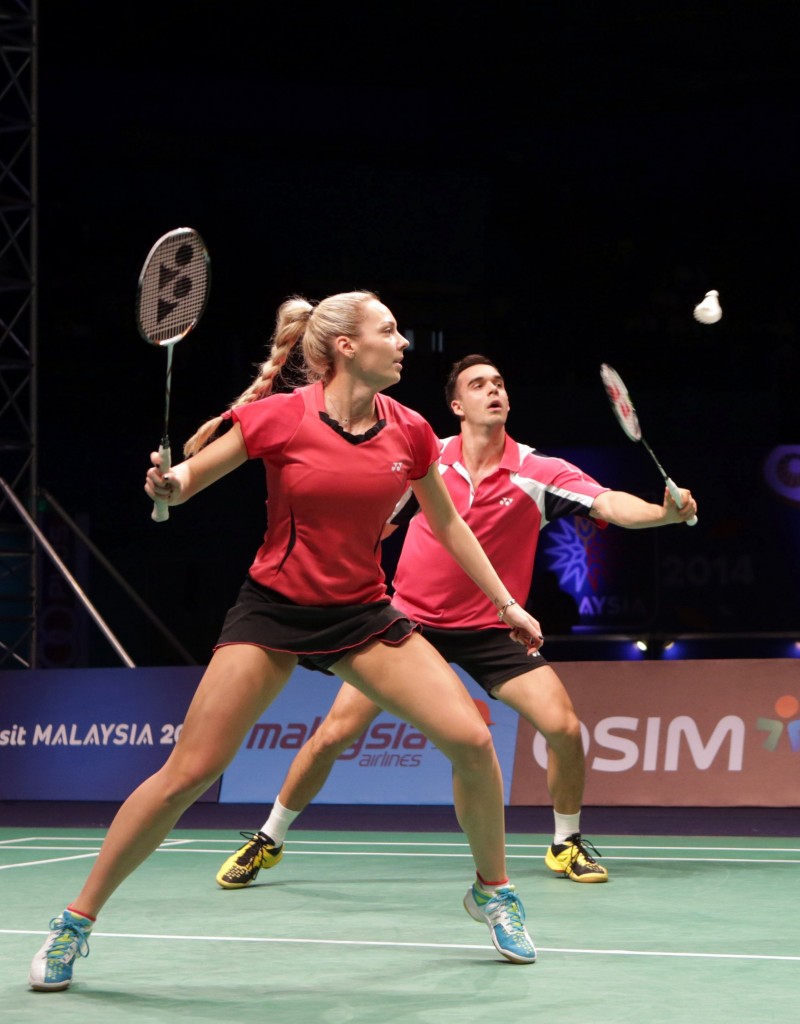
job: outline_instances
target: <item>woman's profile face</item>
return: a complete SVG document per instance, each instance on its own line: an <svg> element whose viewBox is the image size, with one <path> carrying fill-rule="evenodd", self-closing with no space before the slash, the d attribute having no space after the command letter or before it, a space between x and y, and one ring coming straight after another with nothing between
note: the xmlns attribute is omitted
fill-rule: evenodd
<svg viewBox="0 0 800 1024"><path fill-rule="evenodd" d="M380 390L398 382L401 377L403 354L409 343L399 332L396 321L388 307L376 299L369 299L363 305L363 317L358 335L350 340L354 354L352 361L352 370Z"/></svg>

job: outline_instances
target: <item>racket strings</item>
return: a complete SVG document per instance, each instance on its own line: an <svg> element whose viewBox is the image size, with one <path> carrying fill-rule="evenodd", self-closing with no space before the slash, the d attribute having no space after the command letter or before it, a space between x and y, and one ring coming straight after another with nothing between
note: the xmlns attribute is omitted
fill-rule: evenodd
<svg viewBox="0 0 800 1024"><path fill-rule="evenodd" d="M601 368L601 377L613 410L625 433L633 440L638 441L642 439L641 430L636 412L624 383L615 370L607 364L603 364Z"/></svg>
<svg viewBox="0 0 800 1024"><path fill-rule="evenodd" d="M151 342L158 344L179 340L196 324L205 307L208 293L208 268L207 255L203 245L193 232L178 232L166 237L152 252L142 276L139 297L139 328Z"/></svg>

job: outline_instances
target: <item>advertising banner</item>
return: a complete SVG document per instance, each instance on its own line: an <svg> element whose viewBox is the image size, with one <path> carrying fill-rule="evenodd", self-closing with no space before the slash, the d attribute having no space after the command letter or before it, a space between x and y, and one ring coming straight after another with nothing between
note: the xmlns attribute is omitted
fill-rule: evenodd
<svg viewBox="0 0 800 1024"><path fill-rule="evenodd" d="M571 696L582 724L587 773L585 805L676 806L800 806L800 659L755 659L554 663ZM0 800L121 800L163 764L176 740L203 667L17 671L0 674ZM452 791L450 763L423 735L388 714L381 713L358 741L340 757L318 800L325 803L451 805ZM296 753L322 722L339 688L339 680L299 669L267 712L253 726L221 782L207 793L204 800L271 804ZM491 700L466 674L457 670L491 731L502 770L508 804L549 806L546 784L547 749L543 737L500 702Z"/></svg>
<svg viewBox="0 0 800 1024"><path fill-rule="evenodd" d="M713 806L800 806L800 659L755 659L660 662L587 662L554 664L571 696L582 725L587 773L585 805ZM542 736L521 720L509 804L548 805L545 773L548 753Z"/></svg>
<svg viewBox="0 0 800 1024"><path fill-rule="evenodd" d="M140 782L161 767L179 735L184 715L202 673L202 667L153 668L57 669L7 672L0 674L0 800L77 800L122 801ZM217 785L202 799L216 801Z"/></svg>
<svg viewBox="0 0 800 1024"><path fill-rule="evenodd" d="M449 761L420 732L382 712L358 741L339 758L317 801L331 804L452 805L452 781ZM272 804L295 755L323 720L339 689L339 680L298 668L280 695L254 727L223 777L220 800L229 804L234 802ZM516 741L518 716L499 702L492 699L463 672L457 670L485 720L489 723L504 777L505 793L510 791Z"/></svg>

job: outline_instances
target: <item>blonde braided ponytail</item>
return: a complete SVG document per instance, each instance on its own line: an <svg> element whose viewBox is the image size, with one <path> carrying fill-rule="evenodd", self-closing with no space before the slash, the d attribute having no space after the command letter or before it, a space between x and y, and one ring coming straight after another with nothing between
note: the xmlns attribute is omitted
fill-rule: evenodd
<svg viewBox="0 0 800 1024"><path fill-rule="evenodd" d="M309 382L320 380L327 383L334 373L334 339L342 335L352 337L358 335L363 317L362 306L367 301L378 297L370 291L354 291L329 296L314 306L302 296L293 296L285 300L279 307L269 355L248 388L228 406L229 410L267 397L272 391L274 381L287 361L298 341L302 340L305 379ZM184 445L184 454L187 458L195 454L213 438L226 416L220 415L206 421Z"/></svg>

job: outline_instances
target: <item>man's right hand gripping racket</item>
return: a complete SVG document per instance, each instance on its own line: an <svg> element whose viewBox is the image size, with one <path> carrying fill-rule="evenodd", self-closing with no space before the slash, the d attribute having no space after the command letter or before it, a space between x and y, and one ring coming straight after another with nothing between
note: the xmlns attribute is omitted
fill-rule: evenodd
<svg viewBox="0 0 800 1024"><path fill-rule="evenodd" d="M172 230L158 239L145 260L139 278L136 302L136 322L141 336L149 343L167 348L167 362L164 428L159 451L162 471L166 472L171 467L171 453L168 433L173 351L174 345L188 334L198 323L206 307L210 284L210 258L203 240L194 229L184 227ZM151 517L158 523L170 518L167 502L155 500Z"/></svg>
<svg viewBox="0 0 800 1024"><path fill-rule="evenodd" d="M618 373L609 364L602 364L600 373L603 384L615 415L625 434L634 442L641 442L652 458L663 478L670 494L680 509L681 495L679 489L668 475L643 436L636 411L626 387ZM687 520L687 525L694 526L697 522L696 515Z"/></svg>

